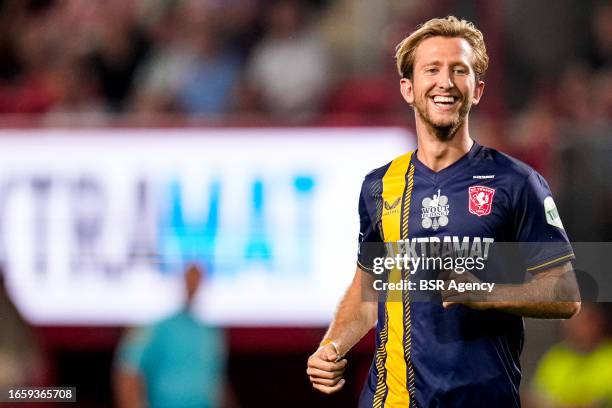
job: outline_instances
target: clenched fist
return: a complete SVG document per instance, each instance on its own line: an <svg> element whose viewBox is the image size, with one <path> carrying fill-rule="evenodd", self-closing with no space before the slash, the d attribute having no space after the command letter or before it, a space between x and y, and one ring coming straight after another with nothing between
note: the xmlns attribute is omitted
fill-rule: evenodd
<svg viewBox="0 0 612 408"><path fill-rule="evenodd" d="M342 377L347 364L347 360L343 358L341 360L334 345L331 343L321 347L309 357L306 371L314 388L326 394L331 394L341 389L344 385L346 381Z"/></svg>

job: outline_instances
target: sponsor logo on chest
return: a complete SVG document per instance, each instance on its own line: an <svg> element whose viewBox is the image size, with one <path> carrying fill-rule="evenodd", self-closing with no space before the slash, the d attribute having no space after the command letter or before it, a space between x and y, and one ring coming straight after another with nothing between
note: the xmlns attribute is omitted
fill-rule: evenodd
<svg viewBox="0 0 612 408"><path fill-rule="evenodd" d="M435 231L447 225L449 221L449 207L450 207L447 196L441 194L440 188L432 197L425 197L422 201L421 215L422 219L422 227L426 229L430 228Z"/></svg>
<svg viewBox="0 0 612 408"><path fill-rule="evenodd" d="M399 204L401 200L401 197L394 198L396 199L383 200L383 204L384 208L383 212L383 216L387 216L398 213L400 211L400 207Z"/></svg>
<svg viewBox="0 0 612 408"><path fill-rule="evenodd" d="M384 206L386 210L394 210L392 209L396 208L400 201L400 197L399 197L394 201L390 202L388 201L384 201Z"/></svg>

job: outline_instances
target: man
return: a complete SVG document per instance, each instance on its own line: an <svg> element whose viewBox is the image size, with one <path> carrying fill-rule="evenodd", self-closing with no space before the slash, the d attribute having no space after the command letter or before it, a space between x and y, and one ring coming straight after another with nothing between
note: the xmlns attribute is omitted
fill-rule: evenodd
<svg viewBox="0 0 612 408"><path fill-rule="evenodd" d="M450 16L428 21L398 45L396 56L402 96L415 112L418 148L369 173L364 180L359 203L360 223L360 248L355 275L318 350L309 358L307 372L313 387L324 393L335 393L346 383L342 376L348 360L342 358L376 322L376 352L360 400L361 407L519 407L520 356L523 340L522 316L542 318L569 318L580 309L578 290L570 261L573 254L547 185L542 177L523 163L474 142L469 133L468 118L471 107L479 103L484 91L483 76L489 63L482 34L472 23ZM380 290L379 277L371 247L373 243L402 241L428 243L430 250L465 244L471 255L486 258L488 249L482 247L497 241L528 243L519 246L522 264L534 276L530 282L512 285L496 284L483 300L480 292L474 290L461 292L448 285L451 280L472 284L495 281L495 274L514 265L489 259L488 276L457 272L459 268L443 268L449 275L438 297L422 302L411 301L416 292L407 289L397 292ZM388 274L389 281L413 280L419 275L407 268L394 267ZM372 302L379 294L381 301Z"/></svg>
<svg viewBox="0 0 612 408"><path fill-rule="evenodd" d="M148 407L213 407L222 405L225 361L225 342L220 329L202 324L194 315L191 309L197 293L202 283L203 271L197 264L191 264L185 269L184 280L186 299L184 307L180 311L150 327L129 332L119 346L117 353L115 383L117 406L129 408ZM224 397L231 398L231 394Z"/></svg>

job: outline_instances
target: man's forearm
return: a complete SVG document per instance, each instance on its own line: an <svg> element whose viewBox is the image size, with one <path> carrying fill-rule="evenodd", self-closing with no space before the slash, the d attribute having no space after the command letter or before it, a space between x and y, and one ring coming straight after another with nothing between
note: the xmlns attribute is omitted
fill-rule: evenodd
<svg viewBox="0 0 612 408"><path fill-rule="evenodd" d="M520 287L504 287L502 298L507 300L494 301L489 308L526 317L550 319L561 319L570 318L580 310L580 301L558 301L514 300L508 300L508 297L525 291Z"/></svg>
<svg viewBox="0 0 612 408"><path fill-rule="evenodd" d="M502 311L527 317L552 319L559 318L569 318L578 312L580 308L580 297L578 287L570 264L569 263L535 277L531 282L520 285L498 285L490 298L491 308Z"/></svg>
<svg viewBox="0 0 612 408"><path fill-rule="evenodd" d="M334 318L323 340L329 340L334 342L340 355L344 355L374 326L376 319L377 302L370 299L366 299L365 293L371 289L371 284L368 283L369 277L365 272L358 270L353 281L339 304Z"/></svg>

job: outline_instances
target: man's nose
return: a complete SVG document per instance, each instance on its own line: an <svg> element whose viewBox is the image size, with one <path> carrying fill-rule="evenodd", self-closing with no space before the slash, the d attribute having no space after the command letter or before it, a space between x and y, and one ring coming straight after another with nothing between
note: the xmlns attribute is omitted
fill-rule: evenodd
<svg viewBox="0 0 612 408"><path fill-rule="evenodd" d="M450 89L454 87L454 82L451 70L447 68L443 69L441 69L438 78L438 82L437 86L441 89Z"/></svg>

